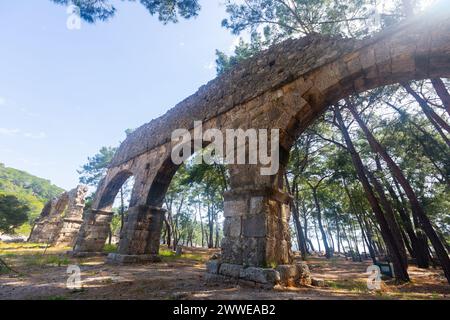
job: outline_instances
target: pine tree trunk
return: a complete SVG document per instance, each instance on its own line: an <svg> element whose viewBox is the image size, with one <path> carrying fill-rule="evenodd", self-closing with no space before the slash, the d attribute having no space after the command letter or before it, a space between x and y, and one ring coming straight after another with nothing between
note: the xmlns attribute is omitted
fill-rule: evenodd
<svg viewBox="0 0 450 320"><path fill-rule="evenodd" d="M388 248L392 262L393 262L396 274L399 281L409 281L409 276L407 271L407 267L404 263L398 248L397 247L396 242L390 230L387 222L377 200L364 171L364 166L361 159L354 146L343 120L339 109L335 106L335 115L338 122L346 144L349 151L359 179L363 186L365 193L380 226L383 239Z"/></svg>
<svg viewBox="0 0 450 320"><path fill-rule="evenodd" d="M373 186L374 186L375 190L378 194L380 202L384 211L384 214L388 223L390 229L397 243L397 246L405 264L407 267L407 256L406 252L405 245L401 236L401 231L400 227L397 222L395 217L394 212L390 203L386 197L383 189L381 185L373 174L368 170L366 170L367 175L371 181Z"/></svg>
<svg viewBox="0 0 450 320"><path fill-rule="evenodd" d="M198 199L198 208L199 216L201 231L201 245L203 249L205 246L204 242L205 238L204 233L204 229L203 220L201 214L201 207L200 196Z"/></svg>
<svg viewBox="0 0 450 320"><path fill-rule="evenodd" d="M291 187L286 173L285 175L285 181L286 187L289 193L294 197L291 203L292 215L294 223L296 230L296 234L298 246L302 256L302 259L305 259L307 254L307 247L306 242L304 236L302 225L301 226L298 204L299 197L298 186L296 182L296 176L294 176L293 182Z"/></svg>
<svg viewBox="0 0 450 320"><path fill-rule="evenodd" d="M357 218L358 222L359 223L363 238L363 241L365 241L369 251L370 256L374 264L378 263L377 262L376 258L376 254L372 245L372 241L370 237L368 232L364 230L365 228L364 224L363 223L362 219L358 214Z"/></svg>
<svg viewBox="0 0 450 320"><path fill-rule="evenodd" d="M337 234L337 245L338 253L341 253L340 236L340 232L338 215L337 211L334 211L335 215L336 232Z"/></svg>
<svg viewBox="0 0 450 320"><path fill-rule="evenodd" d="M436 92L440 98L449 116L450 116L450 95L446 88L446 87L443 81L439 78L431 79L434 88Z"/></svg>
<svg viewBox="0 0 450 320"><path fill-rule="evenodd" d="M449 284L450 282L450 259L443 245L435 231L428 217L423 210L421 205L414 191L401 170L388 154L385 149L381 146L366 126L356 111L351 105L347 104L348 108L361 128L364 132L369 142L376 152L381 156L388 166L392 174L397 180L403 189L410 202L412 210L416 213L421 225L431 242L437 255Z"/></svg>
<svg viewBox="0 0 450 320"><path fill-rule="evenodd" d="M320 241L317 230L317 225L315 219L313 220L314 222L314 226L315 236L317 241L318 247L318 251L321 252L321 248Z"/></svg>
<svg viewBox="0 0 450 320"><path fill-rule="evenodd" d="M409 216L407 212L406 212L392 187L387 183L385 183L388 191L393 199L402 221L407 234L411 242L412 252L411 256L414 257L419 268L429 268L429 261L428 257L427 248L422 245L419 240L415 232Z"/></svg>
<svg viewBox="0 0 450 320"><path fill-rule="evenodd" d="M209 230L208 247L209 248L213 248L213 243L214 229L213 223L211 206L208 203L208 216Z"/></svg>
<svg viewBox="0 0 450 320"><path fill-rule="evenodd" d="M293 209L293 218L296 229L297 240L299 248L300 251L303 259L305 259L307 254L306 242L304 238L304 234L302 228L300 220L297 206L296 205Z"/></svg>
<svg viewBox="0 0 450 320"><path fill-rule="evenodd" d="M446 129L449 133L449 127L447 123L441 118L429 107L427 102L418 95L408 84L402 85L410 95L411 94L416 100L418 102L424 113L432 125L434 126L436 130L448 146L450 147L450 141L442 130L442 128Z"/></svg>
<svg viewBox="0 0 450 320"><path fill-rule="evenodd" d="M310 239L309 238L308 233L308 229L307 212L306 207L304 201L302 201L303 220L305 222L303 223L304 229L304 235L305 243L306 251L309 255L308 247L306 244L309 243L311 248L311 251L314 251L314 248Z"/></svg>
<svg viewBox="0 0 450 320"><path fill-rule="evenodd" d="M352 234L353 241L354 243L356 252L358 259L359 262L362 262L361 255L359 250L358 241L355 230L353 223L351 221L350 226L350 230Z"/></svg>
<svg viewBox="0 0 450 320"><path fill-rule="evenodd" d="M347 243L348 248L350 252L353 252L354 251L350 241L349 242L349 238L345 227L344 225L342 229L343 235Z"/></svg>
<svg viewBox="0 0 450 320"><path fill-rule="evenodd" d="M321 233L322 239L325 249L325 255L327 259L331 258L332 257L332 253L329 246L327 239L326 233L323 226L322 221L322 217L320 203L318 199L317 192L317 188L315 187L313 188L312 188L315 205L317 212L317 217L318 221L319 229Z"/></svg>

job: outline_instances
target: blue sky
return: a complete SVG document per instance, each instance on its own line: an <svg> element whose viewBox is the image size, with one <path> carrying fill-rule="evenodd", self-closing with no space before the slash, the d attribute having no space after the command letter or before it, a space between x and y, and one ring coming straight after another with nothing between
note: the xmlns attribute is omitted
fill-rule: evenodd
<svg viewBox="0 0 450 320"><path fill-rule="evenodd" d="M226 17L225 8L220 4L221 0L201 0L202 10L198 18L164 26L137 3L116 1L117 15L109 22L90 25L83 23L80 30L68 30L66 26L67 15L65 7L58 6L47 0L0 1L0 162L50 180L63 188L70 189L78 183L77 169L103 146L115 146L125 138L124 129L135 128L163 114L177 103L196 91L198 87L215 77L215 49L229 51L236 42L236 38L220 26L221 20Z"/></svg>

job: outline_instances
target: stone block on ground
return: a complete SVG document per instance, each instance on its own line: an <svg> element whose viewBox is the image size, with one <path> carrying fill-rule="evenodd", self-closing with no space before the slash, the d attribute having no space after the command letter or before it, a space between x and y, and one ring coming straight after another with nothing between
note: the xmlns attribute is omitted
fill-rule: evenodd
<svg viewBox="0 0 450 320"><path fill-rule="evenodd" d="M274 285L280 283L280 276L279 272L273 269L269 268L247 267L249 268L243 268L240 273L240 278L245 280L252 281L263 284L269 284Z"/></svg>
<svg viewBox="0 0 450 320"><path fill-rule="evenodd" d="M275 269L279 272L280 276L280 280L283 285L292 286L293 286L297 283L299 279L299 275L298 270L296 265L280 265Z"/></svg>
<svg viewBox="0 0 450 320"><path fill-rule="evenodd" d="M219 274L230 277L235 278L239 278L240 276L241 271L243 268L243 266L234 264L223 263L222 265L221 263L219 270Z"/></svg>
<svg viewBox="0 0 450 320"><path fill-rule="evenodd" d="M207 272L211 274L217 274L219 273L219 269L221 264L219 260L211 260L207 262L206 265Z"/></svg>
<svg viewBox="0 0 450 320"><path fill-rule="evenodd" d="M311 285L312 282L310 270L308 266L305 262L299 262L296 264L298 275L298 284L302 286L307 286Z"/></svg>
<svg viewBox="0 0 450 320"><path fill-rule="evenodd" d="M317 279L313 278L312 280L311 278L311 285L317 287L325 287L326 285L324 280L322 279Z"/></svg>

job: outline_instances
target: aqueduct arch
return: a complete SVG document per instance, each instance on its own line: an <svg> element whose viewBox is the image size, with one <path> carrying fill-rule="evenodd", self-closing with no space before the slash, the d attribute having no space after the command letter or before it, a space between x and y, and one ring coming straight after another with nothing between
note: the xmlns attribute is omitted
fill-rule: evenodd
<svg viewBox="0 0 450 320"><path fill-rule="evenodd" d="M119 261L151 260L158 251L162 211L161 206L162 197L176 169L170 162L172 130L182 128L193 130L194 121L202 120L204 129L280 129L281 165L286 163L290 149L297 136L303 131L332 104L350 95L392 83L438 77L450 77L450 7L443 7L402 23L366 40L358 40L319 36L313 36L295 40L288 40L269 49L242 63L239 67L213 80L164 115L144 125L128 136L115 155L105 181L110 181L125 168L135 175L136 181L132 196L132 209L120 242L119 253L113 258ZM224 195L224 239L222 245L222 262L228 266L221 269L221 274L232 276L242 275L243 267L265 267L271 265L288 265L292 263L291 247L288 224L290 212L289 208L290 196L282 190L283 167L275 176L261 176L258 165L235 165L230 167L231 179L231 190ZM80 232L75 251L98 251L95 240ZM98 210L105 191L102 183L99 188L94 208ZM100 225L95 231L100 238L103 231ZM102 213L93 210L92 217Z"/></svg>
<svg viewBox="0 0 450 320"><path fill-rule="evenodd" d="M110 226L113 216L112 208L116 197L120 189L130 177L135 175L125 166L108 171L108 176L101 180L98 187L94 201L92 205L92 209L86 214L74 246L74 250L80 252L100 252L103 250L105 243L110 231ZM130 207L132 204L130 200Z"/></svg>

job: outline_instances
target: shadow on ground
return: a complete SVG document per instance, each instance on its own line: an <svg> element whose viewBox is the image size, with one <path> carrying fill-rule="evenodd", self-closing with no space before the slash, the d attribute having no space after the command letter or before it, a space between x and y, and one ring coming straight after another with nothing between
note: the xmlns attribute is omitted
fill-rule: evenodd
<svg viewBox="0 0 450 320"><path fill-rule="evenodd" d="M281 287L271 290L241 285L234 282L222 283L205 281L205 261L216 251L203 249L185 249L182 257L176 257L170 250L162 249L163 262L155 264L119 266L105 264L105 257L78 259L71 258L66 255L67 248L49 248L35 244L10 244L0 243L0 255L18 274L8 270L0 270L0 299L41 299L50 300L87 299L221 299L229 300L251 299L299 299L303 300L324 299L450 299L450 288L440 270L431 268L425 271L412 266L408 269L412 279L411 283L400 285L390 282L384 282L380 291L372 292L367 289L365 272L370 262L357 263L338 258L327 260L321 257L310 257L308 262L313 278L324 280L326 287L283 288ZM68 278L67 265L78 265L81 269L82 290L74 291L67 289L66 282Z"/></svg>

